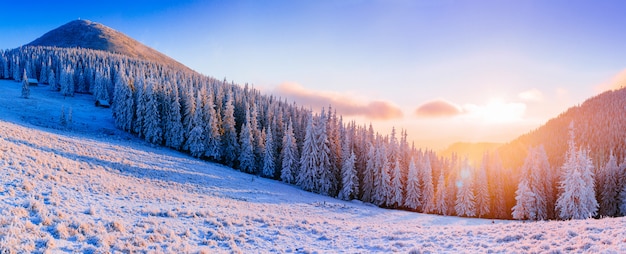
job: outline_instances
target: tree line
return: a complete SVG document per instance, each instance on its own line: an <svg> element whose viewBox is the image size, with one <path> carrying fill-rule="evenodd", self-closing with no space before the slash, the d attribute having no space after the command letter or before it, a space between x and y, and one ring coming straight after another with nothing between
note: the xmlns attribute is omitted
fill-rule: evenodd
<svg viewBox="0 0 626 254"><path fill-rule="evenodd" d="M377 133L372 126L344 120L331 106L315 111L271 95L264 95L247 84L242 86L186 70L106 52L79 48L23 47L0 52L0 78L20 80L24 75L35 78L67 96L77 93L90 93L98 100L109 100L116 126L149 142L186 152L195 157L220 163L247 173L296 185L305 190L346 200L356 199L382 207L404 209L428 213L471 217L517 219L563 219L624 215L626 195L624 163L618 164L615 155L606 161L607 170L595 171L588 151L567 150L568 164L585 166L563 166L555 170L542 147L530 149L522 168L506 169L499 153L486 154L481 162L471 162L457 155L443 157L428 149L420 149L409 143L407 131L394 129L388 134ZM593 200L600 200L597 210L580 206L567 207L583 196L593 196ZM577 184L584 193L563 190ZM612 187L598 190L610 182ZM572 198L561 198L564 192ZM581 167L592 170L573 170ZM589 207L595 206L590 200Z"/></svg>

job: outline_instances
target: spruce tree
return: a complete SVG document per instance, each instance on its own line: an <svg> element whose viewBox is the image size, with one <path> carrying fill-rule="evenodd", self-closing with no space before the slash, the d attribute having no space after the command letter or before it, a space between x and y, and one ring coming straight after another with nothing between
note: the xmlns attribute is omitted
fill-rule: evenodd
<svg viewBox="0 0 626 254"><path fill-rule="evenodd" d="M406 194L404 202L404 206L410 209L417 210L422 206L420 201L421 199L421 191L419 186L418 171L413 158L411 158L410 161L407 181Z"/></svg>
<svg viewBox="0 0 626 254"><path fill-rule="evenodd" d="M396 207L400 207L403 203L403 193L402 178L400 166L400 162L398 157L396 157L396 160L392 169L391 174L391 179L390 183L391 183L389 190L390 190L389 197L389 206L396 208Z"/></svg>
<svg viewBox="0 0 626 254"><path fill-rule="evenodd" d="M446 201L448 197L447 193L447 189L445 185L444 170L441 170L440 173L437 186L435 187L437 188L435 193L436 199L436 206L434 212L439 213L437 214L445 215L447 211L447 206Z"/></svg>
<svg viewBox="0 0 626 254"><path fill-rule="evenodd" d="M358 179L356 175L355 166L354 168L355 160L355 154L352 152L350 152L350 155L343 163L341 171L342 171L342 188L339 193L338 198L344 200L349 200L353 199L355 192L356 187L358 187Z"/></svg>
<svg viewBox="0 0 626 254"><path fill-rule="evenodd" d="M602 216L617 216L619 212L619 194L620 190L618 184L619 173L620 174L616 159L611 150L609 160L600 172L603 172L603 178L601 183L598 187L600 188L599 213Z"/></svg>
<svg viewBox="0 0 626 254"><path fill-rule="evenodd" d="M459 185L455 206L455 211L458 216L463 216L472 217L476 215L476 208L475 197L473 187L473 181L471 169L468 162L467 157L464 162L458 179Z"/></svg>
<svg viewBox="0 0 626 254"><path fill-rule="evenodd" d="M274 154L273 149L270 148L274 146L273 140L273 136L272 133L271 126L268 126L268 128L266 132L265 148L263 162L263 169L262 171L264 176L268 178L274 178L275 176L275 167Z"/></svg>
<svg viewBox="0 0 626 254"><path fill-rule="evenodd" d="M477 173L475 186L476 192L476 205L477 211L476 215L480 218L486 216L490 214L490 209L491 205L490 201L489 184L487 180L487 177L485 165L483 164L480 169Z"/></svg>
<svg viewBox="0 0 626 254"><path fill-rule="evenodd" d="M419 171L421 176L422 176L421 180L422 184L421 183L422 188L421 203L423 207L423 212L427 213L431 213L435 211L436 204L435 201L435 192L433 184L432 169L430 157L426 151L421 158L419 164Z"/></svg>
<svg viewBox="0 0 626 254"><path fill-rule="evenodd" d="M296 141L294 134L292 121L290 120L286 129L283 139L282 159L281 180L287 183L295 183L295 176L298 171L298 152L297 148Z"/></svg>
<svg viewBox="0 0 626 254"><path fill-rule="evenodd" d="M534 206L536 205L535 198L535 193L533 193L529 186L527 179L522 179L520 183L516 192L516 205L513 207L512 212L513 219L523 220L526 219L536 219L536 212L537 210Z"/></svg>
<svg viewBox="0 0 626 254"><path fill-rule="evenodd" d="M588 156L588 151L581 149L576 153L574 139L574 130L573 123L571 123L569 132L570 136L568 143L568 151L566 155L566 160L561 169L563 173L562 179L559 183L560 195L556 203L556 209L560 218L565 220L572 219L584 219L592 217L597 214L598 204L595 195L593 176L593 166Z"/></svg>
<svg viewBox="0 0 626 254"><path fill-rule="evenodd" d="M21 97L27 99L30 97L30 87L26 71L24 68L22 79L22 84Z"/></svg>
<svg viewBox="0 0 626 254"><path fill-rule="evenodd" d="M239 137L239 144L241 151L239 155L239 167L241 171L249 173L255 173L256 169L256 166L254 154L254 146L253 144L254 140L251 128L250 127L250 113L247 109L245 116L244 122L241 129Z"/></svg>
<svg viewBox="0 0 626 254"><path fill-rule="evenodd" d="M222 160L227 166L234 167L237 159L237 155L239 148L237 141L237 135L235 125L236 125L234 113L233 97L231 91L227 89L226 98L223 108L222 115L222 122L221 122L223 133L221 137L221 148Z"/></svg>
<svg viewBox="0 0 626 254"><path fill-rule="evenodd" d="M297 185L303 189L309 191L316 191L316 184L319 173L318 174L319 167L317 158L319 153L315 138L313 122L312 116L310 116L307 123L305 136L300 159L300 168L297 179Z"/></svg>

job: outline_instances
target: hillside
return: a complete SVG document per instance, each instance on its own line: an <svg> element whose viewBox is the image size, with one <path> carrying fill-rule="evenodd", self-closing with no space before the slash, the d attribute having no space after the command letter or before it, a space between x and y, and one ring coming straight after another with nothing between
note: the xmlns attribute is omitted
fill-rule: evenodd
<svg viewBox="0 0 626 254"><path fill-rule="evenodd" d="M51 46L65 48L72 48L77 47L97 50L101 50L113 53L117 53L131 57L164 64L168 65L175 68L188 69L187 67L173 59L135 40L120 32L101 24L87 20L74 20L50 31L33 41L24 46Z"/></svg>
<svg viewBox="0 0 626 254"><path fill-rule="evenodd" d="M579 146L590 148L591 157L597 168L605 163L612 151L620 163L626 155L626 116L626 87L618 90L607 91L591 98L581 104L568 109L567 111L552 119L542 126L498 148L498 151L506 168L517 169L522 165L527 154L528 148L543 145L546 151L549 161L553 168L559 168L563 163L567 147L568 131L569 124L573 121L575 129L575 141Z"/></svg>
<svg viewBox="0 0 626 254"><path fill-rule="evenodd" d="M239 172L231 168L196 159L184 154L152 145L115 129L110 109L94 108L88 94L67 98L49 90L46 86L32 87L30 100L20 98L20 83L0 79L0 131L0 251L17 252L155 252L250 253L255 252L300 253L319 252L380 253L417 251L424 252L507 252L513 250L532 252L625 252L625 218L611 218L596 220L532 223L451 217L383 209L356 201L348 202L303 191L297 187ZM62 108L73 111L72 122L65 126L58 123Z"/></svg>

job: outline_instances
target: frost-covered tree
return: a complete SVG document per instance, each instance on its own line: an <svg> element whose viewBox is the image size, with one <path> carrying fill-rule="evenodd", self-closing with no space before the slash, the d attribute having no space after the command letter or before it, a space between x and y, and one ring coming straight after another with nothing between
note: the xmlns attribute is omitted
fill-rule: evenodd
<svg viewBox="0 0 626 254"><path fill-rule="evenodd" d="M299 172L297 176L297 185L303 189L309 191L316 191L316 184L319 173L318 158L317 159L319 152L316 143L315 130L313 124L313 118L314 117L310 116L307 123L306 128L306 132L302 149L302 153L300 159L300 167Z"/></svg>
<svg viewBox="0 0 626 254"><path fill-rule="evenodd" d="M318 189L318 193L325 195L330 195L333 187L333 182L334 174L331 170L332 168L330 159L331 153L327 131L326 123L326 115L323 109L318 119L317 117L316 131L315 129L316 138L315 136L316 143L319 147L318 148L317 161L319 176L317 183Z"/></svg>
<svg viewBox="0 0 626 254"><path fill-rule="evenodd" d="M30 87L26 71L25 69L23 72L22 80L22 84L21 97L27 99L30 97Z"/></svg>
<svg viewBox="0 0 626 254"><path fill-rule="evenodd" d="M274 178L275 176L275 162L274 153L273 149L271 149L274 145L273 137L272 133L271 126L268 126L268 128L266 132L265 148L263 161L263 169L262 171L264 176L268 178Z"/></svg>
<svg viewBox="0 0 626 254"><path fill-rule="evenodd" d="M502 165L500 160L498 154L494 154L490 159L489 162L482 162L484 163L488 163L491 172L492 172L494 180L491 182L495 183L492 185L493 191L493 203L492 201L493 208L492 210L496 218L506 218L508 215L507 207L506 203L505 188Z"/></svg>
<svg viewBox="0 0 626 254"><path fill-rule="evenodd" d="M619 199L620 201L619 209L620 211L620 215L625 216L626 216L626 185L624 185L621 190L620 193Z"/></svg>
<svg viewBox="0 0 626 254"><path fill-rule="evenodd" d="M374 145L369 142L368 148L366 166L363 174L362 187L362 195L361 200L365 202L372 202L373 195L374 189L374 178L376 167L375 163L376 159L375 154L376 154Z"/></svg>
<svg viewBox="0 0 626 254"><path fill-rule="evenodd" d="M535 194L530 188L527 179L522 179L520 183L516 192L516 205L513 207L512 212L513 219L523 220L526 219L531 219L533 220L537 218L536 214L537 208L536 210Z"/></svg>
<svg viewBox="0 0 626 254"><path fill-rule="evenodd" d="M472 171L467 158L465 160L457 181L459 186L455 206L455 211L458 216L463 216L472 217L476 215L476 208L475 197L473 188L473 184Z"/></svg>
<svg viewBox="0 0 626 254"><path fill-rule="evenodd" d="M298 153L296 141L294 134L292 121L290 120L286 129L283 139L282 159L281 180L287 183L295 183L295 176L298 171Z"/></svg>
<svg viewBox="0 0 626 254"><path fill-rule="evenodd" d="M358 189L358 179L356 173L355 166L354 168L355 160L355 154L352 152L350 152L350 155L343 163L341 171L342 173L342 188L339 193L338 198L344 200L351 200L355 195L355 190Z"/></svg>
<svg viewBox="0 0 626 254"><path fill-rule="evenodd" d="M250 113L247 109L245 116L244 122L241 129L239 137L239 144L241 151L239 155L239 167L241 171L249 173L255 173L256 169L256 166L254 154L254 146L253 144L254 140L251 128L250 127Z"/></svg>
<svg viewBox="0 0 626 254"><path fill-rule="evenodd" d="M156 92L155 90L157 85L153 79L149 80L145 90L143 96L145 96L144 100L146 104L145 107L145 115L143 129L144 136L145 140L151 143L157 144L161 144L163 135L163 131L161 125L161 118L159 108L158 110L159 103L157 99Z"/></svg>
<svg viewBox="0 0 626 254"><path fill-rule="evenodd" d="M223 133L221 137L221 145L222 151L221 151L223 162L228 166L233 167L237 159L237 155L239 148L237 141L236 125L234 113L233 97L231 91L227 89L226 95L226 99L224 103L222 114L222 122L221 122Z"/></svg>
<svg viewBox="0 0 626 254"><path fill-rule="evenodd" d="M389 189L390 190L388 200L388 206L393 207L400 207L403 203L403 195L402 176L400 166L400 162L397 156L396 160L390 174L391 179Z"/></svg>
<svg viewBox="0 0 626 254"><path fill-rule="evenodd" d="M72 70L70 66L67 66L63 68L62 69L60 77L60 84L61 94L65 96L74 96L74 73L73 68Z"/></svg>
<svg viewBox="0 0 626 254"><path fill-rule="evenodd" d="M173 148L177 150L181 149L184 141L184 128L182 124L182 120L180 99L178 89L174 88L171 91L167 104L168 107L164 109L167 110L166 129L165 142L166 146Z"/></svg>
<svg viewBox="0 0 626 254"><path fill-rule="evenodd" d="M447 209L446 205L447 193L447 189L445 185L445 181L444 172L445 171L441 170L440 175L438 181L436 192L435 191L436 203L435 212L439 214L446 214Z"/></svg>
<svg viewBox="0 0 626 254"><path fill-rule="evenodd" d="M520 216L520 219L543 220L550 218L551 212L553 206L552 189L553 184L549 164L545 151L542 146L530 149L521 170L521 179L518 185L518 189L523 187L527 188L532 195L526 193L523 191L515 193L518 195L524 195L524 197L528 197L532 196L532 200L535 204L520 204L517 209L522 209L516 213ZM517 202L529 202L529 200L521 197L520 198L516 198ZM527 186L522 186L523 183Z"/></svg>
<svg viewBox="0 0 626 254"><path fill-rule="evenodd" d="M588 151L583 149L576 152L574 140L574 128L572 123L569 130L570 136L568 143L568 151L566 155L566 160L561 169L563 173L562 179L559 183L560 195L556 203L556 209L560 218L565 220L572 219L585 219L597 215L598 205L595 195L594 182L593 165L588 156Z"/></svg>
<svg viewBox="0 0 626 254"><path fill-rule="evenodd" d="M490 201L489 184L487 180L487 175L485 165L483 164L477 173L476 178L475 188L476 196L476 208L477 210L476 215L480 218L486 216L490 214L490 209L491 205Z"/></svg>
<svg viewBox="0 0 626 254"><path fill-rule="evenodd" d="M410 209L416 210L421 207L421 192L419 184L418 172L417 167L413 158L410 159L409 168L407 182L405 199L404 202L404 206Z"/></svg>
<svg viewBox="0 0 626 254"><path fill-rule="evenodd" d="M116 79L115 85L114 100L112 107L114 117L116 126L122 130L127 131L131 131L134 115L134 107L135 107L133 95L133 84L129 82L126 78L119 74Z"/></svg>
<svg viewBox="0 0 626 254"><path fill-rule="evenodd" d="M204 133L204 129L202 125L202 114L200 108L196 108L193 112L193 115L191 119L189 128L192 128L189 132L188 137L186 141L185 148L188 149L192 156L196 157L200 157L204 154L205 150L205 144L204 140L205 136ZM195 105L202 105L202 99L199 95L197 98L196 96L196 101Z"/></svg>
<svg viewBox="0 0 626 254"><path fill-rule="evenodd" d="M618 184L618 178L620 177L620 173L616 158L611 150L609 160L604 167L600 170L603 176L599 185L600 198L599 201L599 214L602 216L617 216L619 213L619 194L620 190Z"/></svg>
<svg viewBox="0 0 626 254"><path fill-rule="evenodd" d="M57 83L55 74L54 70L51 69L49 72L48 79L48 83L50 87L50 89L54 91L58 91L59 89L58 83Z"/></svg>
<svg viewBox="0 0 626 254"><path fill-rule="evenodd" d="M421 181L422 191L421 202L423 206L423 212L427 213L431 213L435 211L436 204L435 201L435 192L433 184L432 169L431 160L430 162L430 157L426 151L421 158L419 164L419 175L421 175Z"/></svg>
<svg viewBox="0 0 626 254"><path fill-rule="evenodd" d="M203 97L201 109L202 113L202 123L204 128L204 132L205 138L204 137L206 151L204 155L214 160L219 160L221 155L220 136L218 126L218 121L217 114L215 111L215 106L212 92L203 91Z"/></svg>

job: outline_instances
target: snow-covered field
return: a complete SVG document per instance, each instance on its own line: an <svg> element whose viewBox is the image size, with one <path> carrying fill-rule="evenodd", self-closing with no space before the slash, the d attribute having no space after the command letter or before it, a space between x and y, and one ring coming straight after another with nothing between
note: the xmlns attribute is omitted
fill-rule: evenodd
<svg viewBox="0 0 626 254"><path fill-rule="evenodd" d="M382 209L355 201L347 202L302 191L296 187L238 172L227 167L198 160L171 150L152 146L114 128L109 109L95 108L90 96L82 95L65 99L58 93L48 91L48 86L31 87L31 99L20 99L20 83L0 79L0 252L134 252L277 253L340 252L355 253L388 252L470 252L561 252L626 253L626 218L556 222L518 222L448 217ZM59 120L62 105L66 113L72 108L72 123L62 127Z"/></svg>

